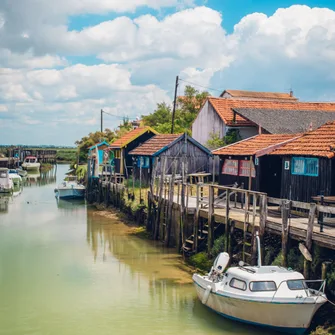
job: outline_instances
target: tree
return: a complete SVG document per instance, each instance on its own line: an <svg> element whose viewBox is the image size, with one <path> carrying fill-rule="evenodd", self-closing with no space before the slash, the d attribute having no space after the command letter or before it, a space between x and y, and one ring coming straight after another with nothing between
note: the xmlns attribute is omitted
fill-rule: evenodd
<svg viewBox="0 0 335 335"><path fill-rule="evenodd" d="M220 137L218 133L212 133L210 134L210 138L207 142L206 145L209 149L214 150L239 141L242 139L240 135L240 133L238 129L229 128L226 134L223 138Z"/></svg>
<svg viewBox="0 0 335 335"><path fill-rule="evenodd" d="M174 133L181 133L186 132L190 134L192 124L204 102L209 95L209 92L200 92L191 86L186 86L184 92L184 96L178 98L178 107L175 113L175 122ZM152 113L146 116L141 116L145 124L152 127L160 133L170 133L171 129L172 115L172 108L164 102L157 104L156 110Z"/></svg>

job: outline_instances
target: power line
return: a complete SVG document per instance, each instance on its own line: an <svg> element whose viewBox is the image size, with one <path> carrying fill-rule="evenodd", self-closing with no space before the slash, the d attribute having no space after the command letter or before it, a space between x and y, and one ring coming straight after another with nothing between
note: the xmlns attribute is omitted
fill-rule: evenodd
<svg viewBox="0 0 335 335"><path fill-rule="evenodd" d="M187 81L183 79L179 78L179 80L195 86L201 87L209 90L221 92L220 93L222 92L222 88L221 90L219 89L212 88L201 85Z"/></svg>

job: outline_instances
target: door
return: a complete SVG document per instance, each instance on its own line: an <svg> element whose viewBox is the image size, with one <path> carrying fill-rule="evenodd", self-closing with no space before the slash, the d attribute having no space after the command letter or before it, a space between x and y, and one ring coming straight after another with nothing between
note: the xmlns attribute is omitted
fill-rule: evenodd
<svg viewBox="0 0 335 335"><path fill-rule="evenodd" d="M280 198L281 190L282 163L282 158L279 156L265 156L260 159L261 166L260 187L260 191L267 193L270 197Z"/></svg>

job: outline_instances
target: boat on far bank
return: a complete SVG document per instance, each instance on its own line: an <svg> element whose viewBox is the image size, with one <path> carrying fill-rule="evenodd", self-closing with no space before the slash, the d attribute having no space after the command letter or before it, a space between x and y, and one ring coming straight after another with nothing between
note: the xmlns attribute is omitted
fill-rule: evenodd
<svg viewBox="0 0 335 335"><path fill-rule="evenodd" d="M13 191L13 182L11 178L10 177L8 168L0 168L0 193L12 193Z"/></svg>
<svg viewBox="0 0 335 335"><path fill-rule="evenodd" d="M26 177L28 174L29 173L25 170L21 168L17 168L16 170L18 174L22 177Z"/></svg>
<svg viewBox="0 0 335 335"><path fill-rule="evenodd" d="M57 198L62 199L84 199L85 195L86 187L77 181L77 177L73 176L68 176L66 180L54 190L55 193Z"/></svg>
<svg viewBox="0 0 335 335"><path fill-rule="evenodd" d="M22 168L28 171L39 171L41 164L38 162L37 157L33 156L27 156L24 160L23 165L22 163Z"/></svg>
<svg viewBox="0 0 335 335"><path fill-rule="evenodd" d="M9 178L11 179L13 183L13 187L15 187L20 188L22 184L22 179L20 175L19 175L17 170L13 169L9 169Z"/></svg>
<svg viewBox="0 0 335 335"><path fill-rule="evenodd" d="M262 266L261 262L259 237L257 235L258 253L258 266L249 266L240 261L239 266L231 267L225 271L230 259L228 253L222 253L217 257L211 270L207 275L194 274L192 278L199 298L203 304L222 316L233 320L264 327L285 333L302 334L309 328L312 318L320 307L328 301L325 292L325 280L307 281L301 273L279 266Z"/></svg>

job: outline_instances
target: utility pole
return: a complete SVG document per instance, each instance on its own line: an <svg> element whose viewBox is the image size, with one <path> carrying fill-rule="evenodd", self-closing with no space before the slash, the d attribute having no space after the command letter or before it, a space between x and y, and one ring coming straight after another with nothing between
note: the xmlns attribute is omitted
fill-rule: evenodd
<svg viewBox="0 0 335 335"><path fill-rule="evenodd" d="M103 114L104 112L101 108L101 132L103 132Z"/></svg>
<svg viewBox="0 0 335 335"><path fill-rule="evenodd" d="M179 83L179 76L177 76L176 79L175 90L174 101L172 117L172 121L171 134L175 133L174 132L174 127L175 115L176 105L177 95L177 91Z"/></svg>

